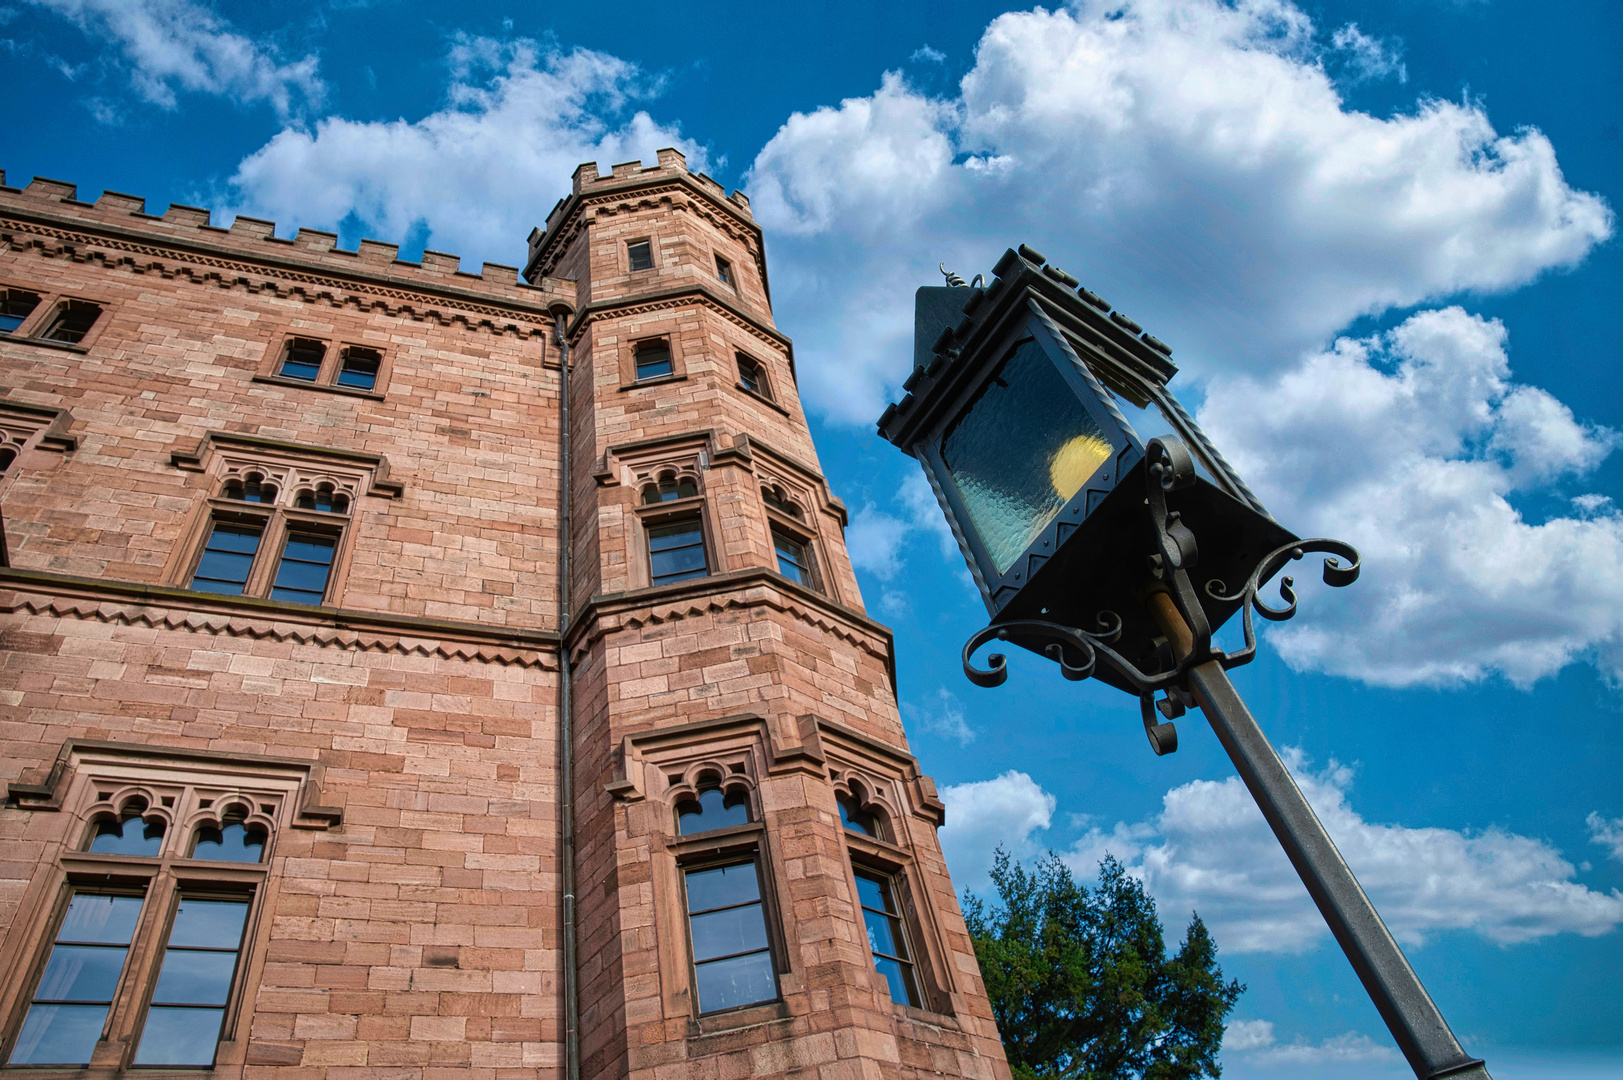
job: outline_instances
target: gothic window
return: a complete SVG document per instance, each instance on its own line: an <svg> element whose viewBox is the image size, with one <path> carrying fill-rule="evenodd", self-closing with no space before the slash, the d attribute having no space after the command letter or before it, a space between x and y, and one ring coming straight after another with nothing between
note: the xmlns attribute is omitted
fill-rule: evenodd
<svg viewBox="0 0 1623 1080"><path fill-rule="evenodd" d="M774 1000L779 995L762 894L758 857L743 860L684 869L683 880L698 1010L702 1015Z"/></svg>
<svg viewBox="0 0 1623 1080"><path fill-rule="evenodd" d="M768 400L773 399L765 369L761 363L741 353L735 356L739 377L739 385L744 389Z"/></svg>
<svg viewBox="0 0 1623 1080"><path fill-rule="evenodd" d="M880 833L876 819L872 813L861 808L857 799L850 795L839 793L837 799L842 824L847 830L871 837L879 837Z"/></svg>
<svg viewBox="0 0 1623 1080"><path fill-rule="evenodd" d="M192 590L226 595L259 597L318 606L327 601L352 507L351 496L333 480L301 480L291 469L237 468L222 482L219 495L211 501L210 514L200 548L186 580Z"/></svg>
<svg viewBox="0 0 1623 1080"><path fill-rule="evenodd" d="M13 1066L86 1066L102 1040L117 1030L135 1048L129 1063L138 1066L208 1067L213 1065L239 974L247 927L264 880L263 856L269 845L276 796L206 798L196 787L157 785L161 799L131 793L114 810L111 793L99 794L82 854L62 857L68 865L65 901L49 935L22 1020L4 1063ZM167 824L178 808L190 808L191 829L178 835Z"/></svg>
<svg viewBox="0 0 1623 1080"><path fill-rule="evenodd" d="M671 375L675 372L669 343L664 338L639 343L636 347L634 357L635 381L640 382Z"/></svg>
<svg viewBox="0 0 1623 1080"><path fill-rule="evenodd" d="M643 505L651 505L698 496L697 486L691 478L668 476L644 488L642 498Z"/></svg>
<svg viewBox="0 0 1623 1080"><path fill-rule="evenodd" d="M718 786L711 786L699 791L696 798L679 803L677 807L679 836L750 823L752 819L748 792L742 789L725 792Z"/></svg>
<svg viewBox="0 0 1623 1080"><path fill-rule="evenodd" d="M19 289L0 289L0 335L9 335L14 333L39 304L40 296L35 293Z"/></svg>
<svg viewBox="0 0 1623 1080"><path fill-rule="evenodd" d="M100 305L78 300L65 300L60 304L40 337L47 340L76 345L81 343L102 313Z"/></svg>
<svg viewBox="0 0 1623 1080"><path fill-rule="evenodd" d="M891 999L896 1002L915 1007L920 1006L920 996L904 925L896 898L896 886L893 878L864 868L854 868L854 875L863 918L876 971L886 983Z"/></svg>
<svg viewBox="0 0 1623 1080"><path fill-rule="evenodd" d="M654 265L651 241L647 238L630 242L626 245L630 271L638 271L651 269Z"/></svg>
<svg viewBox="0 0 1623 1080"><path fill-rule="evenodd" d="M723 284L729 287L734 287L733 273L730 262L719 255L715 255L715 261L717 278Z"/></svg>

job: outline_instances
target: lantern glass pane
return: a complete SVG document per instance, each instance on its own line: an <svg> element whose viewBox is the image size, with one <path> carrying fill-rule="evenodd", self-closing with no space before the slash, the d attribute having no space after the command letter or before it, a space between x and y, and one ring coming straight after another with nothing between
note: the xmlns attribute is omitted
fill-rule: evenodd
<svg viewBox="0 0 1623 1080"><path fill-rule="evenodd" d="M1115 447L1039 343L1031 338L1015 348L944 432L940 454L976 530L1001 575L1005 573L1083 485L1115 453Z"/></svg>

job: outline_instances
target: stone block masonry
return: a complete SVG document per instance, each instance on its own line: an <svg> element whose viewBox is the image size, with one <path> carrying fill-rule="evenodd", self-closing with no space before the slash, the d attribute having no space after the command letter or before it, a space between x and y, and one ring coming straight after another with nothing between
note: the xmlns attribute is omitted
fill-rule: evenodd
<svg viewBox="0 0 1623 1080"><path fill-rule="evenodd" d="M0 586L0 1056L23 1075L112 1077L160 1063L222 1077L564 1077L559 678L571 678L582 1076L1006 1077L1007 1069L937 840L943 806L908 750L896 705L890 632L867 617L844 547L845 509L823 479L798 398L792 343L773 324L763 237L747 205L666 149L654 165L585 166L531 241L525 270L486 263L477 275L432 250L415 264L374 240L340 251L332 234L304 229L288 240L248 217L218 229L207 212L106 192L92 204L56 180L0 192L0 504L6 542ZM233 912L242 930L198 945L202 912ZM85 912L136 911L126 930L85 930ZM717 908L699 883L744 878L754 883ZM90 949L105 976L68 980L62 963ZM571 612L562 619L558 556L571 544ZM212 958L213 982L175 976L200 950ZM876 968L875 917L895 934Z"/></svg>

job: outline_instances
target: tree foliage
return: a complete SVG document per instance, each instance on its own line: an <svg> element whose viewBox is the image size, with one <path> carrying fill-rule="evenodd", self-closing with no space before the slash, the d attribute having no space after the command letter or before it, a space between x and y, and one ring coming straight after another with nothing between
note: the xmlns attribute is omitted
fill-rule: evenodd
<svg viewBox="0 0 1623 1080"><path fill-rule="evenodd" d="M1177 954L1168 959L1153 899L1111 856L1101 861L1099 885L1089 890L1052 852L1028 871L999 849L992 875L999 901L991 908L966 893L965 916L1009 1061L1017 1080L1183 1080L1222 1074L1217 1058L1226 1017L1245 987L1235 981L1223 982L1214 944L1197 913Z"/></svg>

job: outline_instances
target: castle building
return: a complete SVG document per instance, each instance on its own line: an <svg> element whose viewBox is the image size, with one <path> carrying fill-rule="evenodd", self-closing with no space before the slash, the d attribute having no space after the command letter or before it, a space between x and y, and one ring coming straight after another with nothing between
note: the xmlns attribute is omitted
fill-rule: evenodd
<svg viewBox="0 0 1623 1080"><path fill-rule="evenodd" d="M92 204L55 180L0 188L0 781L0 1061L16 1075L108 1077L155 1068L226 1078L642 1077L651 1078L1008 1076L996 1029L936 836L945 809L908 749L897 709L891 634L866 615L842 540L847 513L822 476L797 393L794 350L773 323L763 239L747 204L665 149L655 165L585 166L529 245L528 265L463 272L453 255L401 261L395 246L301 229L291 241L247 216L217 229L208 212L106 192Z"/></svg>

